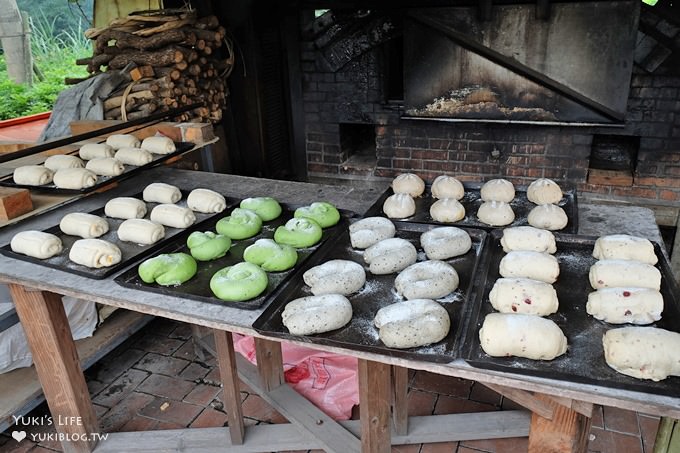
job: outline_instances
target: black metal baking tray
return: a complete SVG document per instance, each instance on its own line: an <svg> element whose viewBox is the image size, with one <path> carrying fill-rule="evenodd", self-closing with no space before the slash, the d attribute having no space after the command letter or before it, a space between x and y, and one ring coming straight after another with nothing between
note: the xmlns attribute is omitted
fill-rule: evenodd
<svg viewBox="0 0 680 453"><path fill-rule="evenodd" d="M193 148L195 145L190 142L175 142L176 150L168 154L151 154L155 158L150 162L141 166L125 165L125 169L122 174L115 176L98 176L97 183L93 186L81 189L72 189L58 188L52 183L40 186L17 184L14 181L12 174L0 179L0 186L24 188L47 193L58 194L86 194L97 190L104 186L133 176L141 171L159 164L173 157L181 154ZM77 156L79 152L75 151L67 154Z"/></svg>
<svg viewBox="0 0 680 453"><path fill-rule="evenodd" d="M193 231L198 228L202 228L203 223L215 217L221 218L221 214L209 214L194 212L196 219L195 224L185 229L174 228L165 226L165 237L156 243L149 245L142 245L120 241L117 235L117 229L124 220L106 217L103 206L89 213L105 218L109 224L109 231L99 238L113 243L119 247L122 253L121 262L113 266L101 268L91 268L77 264L69 260L69 252L73 243L81 237L64 234L60 229L58 224L41 231L56 235L62 240L63 248L61 253L51 258L43 260L13 252L9 243L0 248L0 253L9 257L22 260L90 278L97 279L103 279L123 269L134 262L147 256L162 247L170 241L188 231ZM182 191L183 198L176 205L186 207L186 198L190 191ZM147 212L145 219L149 218L151 211L158 203L147 202ZM227 206L231 207L238 203L237 199L227 197ZM131 196L142 200L142 192Z"/></svg>
<svg viewBox="0 0 680 453"><path fill-rule="evenodd" d="M459 357L459 345L468 318L467 313L480 293L484 281L482 260L487 242L487 234L484 230L466 228L473 242L473 248L465 255L447 260L456 270L460 279L460 286L455 292L438 300L447 310L451 318L451 327L449 335L437 344L417 348L403 349L388 348L379 340L378 332L373 323L376 312L383 307L402 300L394 288L394 281L397 274L383 275L372 275L363 261L363 252L352 248L347 229L333 242L327 244L321 252L308 261L300 272L300 277L293 280L278 294L252 326L263 335L378 353L401 358L447 363ZM332 259L351 260L362 264L366 270L367 282L359 292L348 296L353 308L353 315L350 323L339 330L308 336L291 335L283 324L281 316L286 304L293 299L312 295L302 280L301 275L305 270ZM408 240L415 245L418 252L418 262L427 259L420 245L420 235L436 226L414 223L400 222L395 224L397 228L396 236Z"/></svg>
<svg viewBox="0 0 680 453"><path fill-rule="evenodd" d="M473 227L490 231L497 228L489 225L478 220L476 214L482 203L480 192L483 183L464 182L465 194L463 198L459 200L465 209L466 216L460 221L453 223L444 223L435 221L429 214L430 208L436 200L431 195L431 185L427 185L425 191L421 197L415 198L416 211L414 215L405 219L391 219L395 221L403 221L441 225ZM564 195L558 204L566 213L568 220L567 226L558 232L576 234L578 230L578 210L576 189L562 187ZM528 216L530 212L536 205L527 199L527 186L515 186L515 199L510 203L515 215L515 220L507 227L528 225ZM385 216L382 207L386 199L395 193L389 187L381 196L367 211L365 216Z"/></svg>
<svg viewBox="0 0 680 453"><path fill-rule="evenodd" d="M553 320L562 330L569 341L567 353L551 361L543 361L512 357L490 357L481 348L478 333L485 316L494 311L489 301L489 293L499 275L498 268L504 253L500 244L501 230L491 232L490 243L491 248L487 281L480 304L472 311L468 332L463 349L464 359L473 366L518 374L538 376L564 381L569 381L664 395L680 396L680 377L671 377L659 382L641 380L618 373L606 364L602 344L602 336L607 330L627 326L611 324L597 320L586 313L587 296L592 290L588 276L590 266L597 261L591 256L596 237L556 234L557 246L556 256L560 266L560 275L554 286L559 298L559 311L547 318ZM656 266L662 274L662 284L661 291L665 304L661 320L651 325L668 330L680 332L680 307L678 303L679 292L669 265L658 244L654 245L659 261Z"/></svg>
<svg viewBox="0 0 680 453"><path fill-rule="evenodd" d="M115 281L122 286L155 293L196 300L214 304L227 305L244 309L257 309L267 302L272 295L300 268L305 264L306 260L330 238L334 237L342 230L347 228L347 219L355 215L349 211L340 210L341 220L337 225L324 229L321 241L313 247L298 250L298 261L293 269L282 272L268 272L269 283L267 289L258 297L246 301L234 302L224 301L214 296L210 288L209 282L213 275L219 270L243 261L243 253L246 247L254 243L257 239L272 238L277 227L284 224L293 217L295 209L302 205L281 204L283 212L278 218L263 224L262 231L254 237L233 242L229 252L223 257L216 260L205 262L198 261L198 268L197 273L192 279L178 286L166 287L154 283L148 284L142 281L138 274L136 266L116 277ZM174 253L180 252L189 253L185 235L173 241L157 251L157 254ZM205 224L201 225L201 231L215 231L215 225L220 219L229 215L230 209Z"/></svg>

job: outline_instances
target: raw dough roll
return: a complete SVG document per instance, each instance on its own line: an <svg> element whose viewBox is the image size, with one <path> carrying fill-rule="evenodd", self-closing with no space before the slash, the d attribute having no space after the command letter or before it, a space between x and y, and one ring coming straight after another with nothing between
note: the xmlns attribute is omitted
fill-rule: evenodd
<svg viewBox="0 0 680 453"><path fill-rule="evenodd" d="M274 239L277 243L290 245L296 248L304 248L311 247L318 243L321 239L323 234L322 229L315 221L309 219L299 218L293 218L287 221L285 225L280 226L275 230Z"/></svg>
<svg viewBox="0 0 680 453"><path fill-rule="evenodd" d="M634 260L649 264L656 264L658 260L652 243L648 240L644 238L623 234L600 236L595 243L593 253L593 257L597 259L615 259Z"/></svg>
<svg viewBox="0 0 680 453"><path fill-rule="evenodd" d="M102 158L113 157L115 153L114 148L107 144L93 143L88 143L81 146L79 150L79 157L84 160L89 160L97 158Z"/></svg>
<svg viewBox="0 0 680 453"><path fill-rule="evenodd" d="M152 183L147 185L143 191L143 199L147 202L166 203L170 204L177 203L182 197L182 193L178 187L164 183Z"/></svg>
<svg viewBox="0 0 680 453"><path fill-rule="evenodd" d="M591 286L596 290L611 287L622 287L626 286L655 289L660 291L661 283L661 273L657 268L649 264L630 260L600 260L590 267L589 278Z"/></svg>
<svg viewBox="0 0 680 453"><path fill-rule="evenodd" d="M553 181L553 180L545 178L539 178L530 184L527 190L527 197L529 201L539 205L544 204L557 204L562 199L563 195L562 191L558 184Z"/></svg>
<svg viewBox="0 0 680 453"><path fill-rule="evenodd" d="M515 191L514 186L510 181L503 179L492 179L485 183L480 190L481 199L484 201L496 201L508 203L512 202L515 196Z"/></svg>
<svg viewBox="0 0 680 453"><path fill-rule="evenodd" d="M380 275L398 272L413 264L417 261L417 250L409 241L399 238L391 238L380 241L364 251L364 261L369 264L369 271L373 274Z"/></svg>
<svg viewBox="0 0 680 453"><path fill-rule="evenodd" d="M120 262L122 257L121 250L114 244L105 240L88 238L75 241L70 250L69 255L69 259L73 262L91 268L99 268L112 266Z"/></svg>
<svg viewBox="0 0 680 453"><path fill-rule="evenodd" d="M282 314L282 322L292 335L310 335L327 332L341 328L351 321L352 313L352 305L346 297L338 294L328 294L326 295L302 297L291 301L286 305Z"/></svg>
<svg viewBox="0 0 680 453"><path fill-rule="evenodd" d="M117 150L114 157L122 163L126 165L141 166L145 165L149 163L153 160L153 155L149 152L145 150L140 148L125 147Z"/></svg>
<svg viewBox="0 0 680 453"><path fill-rule="evenodd" d="M429 260L442 260L466 254L472 248L472 241L468 233L460 228L452 227L438 227L423 233L420 238L420 242Z"/></svg>
<svg viewBox="0 0 680 453"><path fill-rule="evenodd" d="M226 200L224 196L214 191L207 189L198 188L191 191L187 198L187 205L191 210L203 213L218 213L224 211L226 208Z"/></svg>
<svg viewBox="0 0 680 453"><path fill-rule="evenodd" d="M546 316L557 312L559 304L557 294L553 286L547 283L536 280L524 278L499 278L495 283L489 295L489 299L492 306L498 311L502 313L518 313L531 315Z"/></svg>
<svg viewBox="0 0 680 453"><path fill-rule="evenodd" d="M142 218L146 215L147 209L146 204L141 200L130 197L118 197L108 201L105 205L104 212L108 217L124 219L129 219Z"/></svg>
<svg viewBox="0 0 680 453"><path fill-rule="evenodd" d="M30 230L20 232L14 235L11 240L10 245L12 251L18 253L40 259L46 259L54 256L58 254L62 251L62 242L60 238L55 235L40 231Z"/></svg>
<svg viewBox="0 0 680 453"><path fill-rule="evenodd" d="M228 216L219 220L216 225L216 229L219 233L227 236L234 240L239 240L249 238L258 234L262 228L262 220L256 213L247 209L235 208ZM320 227L317 226L320 232Z"/></svg>
<svg viewBox="0 0 680 453"><path fill-rule="evenodd" d="M379 329L380 340L388 347L402 349L423 346L439 342L448 335L450 328L450 318L446 309L433 300L423 299L416 299L395 303L384 307L377 311L373 324Z"/></svg>
<svg viewBox="0 0 680 453"><path fill-rule="evenodd" d="M647 288L619 287L600 289L589 294L586 306L586 312L599 320L614 324L628 323L641 325L648 324L660 320L664 305L663 297L659 291Z"/></svg>
<svg viewBox="0 0 680 453"><path fill-rule="evenodd" d="M47 157L44 163L45 167L53 171L56 171L63 168L80 168L84 167L84 163L79 157L71 155L60 154L58 155L54 155Z"/></svg>
<svg viewBox="0 0 680 453"><path fill-rule="evenodd" d="M620 373L640 379L650 379L654 381L659 381L671 376L680 376L680 333L652 327L624 327L606 331L603 337L603 345L605 361L612 368Z"/></svg>
<svg viewBox="0 0 680 453"><path fill-rule="evenodd" d="M282 212L282 208L278 201L271 197L256 197L252 198L247 198L242 200L239 207L243 209L248 209L254 211L264 222L273 220L279 217Z"/></svg>
<svg viewBox="0 0 680 453"><path fill-rule="evenodd" d="M493 357L507 357L514 356L537 360L551 360L565 353L567 349L567 339L560 328L551 320L537 316L520 314L491 313L486 316L479 334L481 346L485 353Z"/></svg>
<svg viewBox="0 0 680 453"><path fill-rule="evenodd" d="M16 184L36 186L48 184L53 181L54 172L46 167L39 165L30 165L26 166L22 166L15 169L13 173L13 179Z"/></svg>
<svg viewBox="0 0 680 453"><path fill-rule="evenodd" d="M118 160L114 158L98 158L87 161L85 168L93 172L98 175L107 176L116 176L121 174L124 172L125 168L124 164Z"/></svg>
<svg viewBox="0 0 680 453"><path fill-rule="evenodd" d="M174 143L170 138L162 136L155 136L153 137L148 137L143 140L141 144L141 148L155 154L169 154L177 150Z"/></svg>
<svg viewBox="0 0 680 453"><path fill-rule="evenodd" d="M433 182L431 189L432 197L436 199L442 199L451 198L457 200L463 198L465 194L465 190L463 185L457 178L446 175L439 175Z"/></svg>
<svg viewBox="0 0 680 453"><path fill-rule="evenodd" d="M222 269L216 272L210 280L210 287L214 295L222 300L229 301L243 301L252 299L258 296L264 292L268 285L268 278L266 272L256 265L248 262L241 262L234 265Z"/></svg>
<svg viewBox="0 0 680 453"><path fill-rule="evenodd" d="M566 227L568 223L568 218L564 210L559 206L552 204L543 204L535 207L531 210L528 216L528 223L533 227L549 230L560 230Z"/></svg>
<svg viewBox="0 0 680 453"><path fill-rule="evenodd" d="M482 222L492 226L504 226L513 222L515 218L514 212L511 207L507 202L499 201L486 201L480 205L477 214L478 219Z"/></svg>
<svg viewBox="0 0 680 453"><path fill-rule="evenodd" d="M157 223L170 227L177 228L186 228L194 224L196 217L191 209L171 204L159 204L152 209L150 216L150 220Z"/></svg>
<svg viewBox="0 0 680 453"><path fill-rule="evenodd" d="M106 143L108 145L115 150L126 147L131 148L140 148L140 140L133 135L129 134L113 134L107 138Z"/></svg>
<svg viewBox="0 0 680 453"><path fill-rule="evenodd" d="M205 232L195 231L188 236L187 241L187 245L193 258L200 261L210 261L224 256L229 250L231 246L231 239L223 235L209 231Z"/></svg>
<svg viewBox="0 0 680 453"><path fill-rule="evenodd" d="M349 230L350 240L353 248L361 249L365 249L373 245L382 240L394 237L396 230L395 226L389 219L382 217L369 217L360 220L350 225Z"/></svg>
<svg viewBox="0 0 680 453"><path fill-rule="evenodd" d="M418 176L411 173L403 173L394 178L391 185L394 193L396 194L400 193L409 195L412 197L419 197L425 191L425 182Z"/></svg>
<svg viewBox="0 0 680 453"><path fill-rule="evenodd" d="M447 296L458 288L459 282L458 274L452 266L442 261L434 260L429 260L411 265L399 273L395 279L395 287L398 294L410 300L417 299L438 299Z"/></svg>
<svg viewBox="0 0 680 453"><path fill-rule="evenodd" d="M109 225L106 220L98 216L86 213L75 212L65 215L60 222L60 228L63 233L70 235L78 236L82 238L96 238L101 236L109 231Z"/></svg>
<svg viewBox="0 0 680 453"><path fill-rule="evenodd" d="M363 266L353 261L339 260L331 260L311 268L303 274L303 280L311 289L312 294L316 295L333 294L349 295L357 291L362 288L366 280L366 275Z"/></svg>
<svg viewBox="0 0 680 453"><path fill-rule="evenodd" d="M184 253L172 253L170 254L162 254L144 261L138 268L138 273L141 279L146 283L156 283L162 286L177 286L191 279L197 273L197 264L193 257Z"/></svg>
<svg viewBox="0 0 680 453"><path fill-rule="evenodd" d="M310 205L298 208L294 211L294 217L299 218L305 218L313 220L319 224L323 229L334 225L338 223L340 219L340 214L336 207L330 203L324 202L315 202Z"/></svg>
<svg viewBox="0 0 680 453"><path fill-rule="evenodd" d="M163 226L149 220L143 219L128 219L121 223L117 231L118 238L122 241L131 242L143 245L148 245L153 244L165 236L165 230Z"/></svg>
<svg viewBox="0 0 680 453"><path fill-rule="evenodd" d="M500 242L505 252L516 251L527 251L544 252L553 254L557 251L555 236L549 231L529 226L520 226L516 227L505 228Z"/></svg>
<svg viewBox="0 0 680 453"><path fill-rule="evenodd" d="M78 190L94 186L97 182L97 175L93 172L84 168L69 168L65 169L62 169L55 172L53 180L54 184L59 188L70 189L74 189Z"/></svg>
<svg viewBox="0 0 680 453"><path fill-rule="evenodd" d="M531 251L512 251L502 258L499 268L499 273L504 277L514 278L515 277L528 278L541 281L552 284L556 281L560 273L559 264L556 258L550 254Z"/></svg>
<svg viewBox="0 0 680 453"><path fill-rule="evenodd" d="M438 200L431 205L429 213L433 220L444 223L452 223L464 219L466 213L465 209L461 203L455 199L451 198L446 198Z"/></svg>
<svg viewBox="0 0 680 453"><path fill-rule="evenodd" d="M259 266L264 270L270 272L278 272L285 271L292 268L296 264L298 257L296 249L289 245L276 243L273 239L263 238L256 241L245 249L243 253L243 259Z"/></svg>
<svg viewBox="0 0 680 453"><path fill-rule="evenodd" d="M388 197L383 204L383 212L390 218L403 219L412 216L415 212L416 209L415 202L410 195L402 193L397 193Z"/></svg>

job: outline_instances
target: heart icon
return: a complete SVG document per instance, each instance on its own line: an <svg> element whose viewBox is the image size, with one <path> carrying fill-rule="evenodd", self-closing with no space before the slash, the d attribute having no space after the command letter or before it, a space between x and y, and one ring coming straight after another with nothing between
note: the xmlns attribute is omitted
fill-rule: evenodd
<svg viewBox="0 0 680 453"><path fill-rule="evenodd" d="M21 442L24 438L25 439L27 435L25 431L14 431L12 432L12 436L17 442Z"/></svg>

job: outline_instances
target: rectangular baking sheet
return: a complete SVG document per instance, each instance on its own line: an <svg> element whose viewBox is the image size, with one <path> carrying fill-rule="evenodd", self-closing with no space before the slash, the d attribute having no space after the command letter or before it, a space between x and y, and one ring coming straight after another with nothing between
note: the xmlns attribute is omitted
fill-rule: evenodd
<svg viewBox="0 0 680 453"><path fill-rule="evenodd" d="M452 223L444 223L435 221L430 215L430 208L435 201L431 194L431 185L427 185L425 191L421 197L415 198L416 211L414 215L405 219L391 219L395 221L403 221L442 225L463 226L483 229L489 231L497 228L484 223L478 220L476 214L482 203L480 192L483 183L464 182L465 196L459 201L464 206L466 215L462 220ZM569 222L560 232L565 233L576 234L578 230L578 212L576 188L563 188L563 197L558 204L565 212ZM527 199L527 186L515 186L515 198L510 204L515 215L515 220L507 227L528 225L528 214L536 205ZM374 204L366 212L365 216L381 216L388 217L384 213L382 207L386 199L395 193L389 187Z"/></svg>
<svg viewBox="0 0 680 453"><path fill-rule="evenodd" d="M178 286L166 287L154 283L150 284L143 282L138 274L136 266L116 277L114 281L123 286L155 293L185 298L216 304L233 306L244 309L257 309L267 302L272 295L290 278L323 243L347 227L347 218L354 216L352 212L340 210L341 214L341 220L337 225L324 229L321 241L313 247L298 250L298 261L293 269L282 272L268 272L269 283L267 289L258 297L245 301L237 302L233 301L227 302L214 296L209 285L211 277L219 270L243 261L243 251L258 239L267 238L273 239L276 228L291 219L297 206L286 204L281 204L283 211L279 218L264 223L261 232L254 237L233 242L229 252L224 257L208 262L198 262L197 274L190 280ZM156 255L181 252L189 253L185 236L169 243L157 251ZM229 215L230 209L203 225L200 231L215 231L215 225L220 219Z"/></svg>
<svg viewBox="0 0 680 453"><path fill-rule="evenodd" d="M410 359L447 363L458 357L460 338L465 331L467 313L479 294L477 282L483 283L484 266L480 263L485 252L487 232L477 229L466 229L474 243L472 248L466 255L445 260L455 268L459 276L460 284L457 290L444 298L438 300L447 310L451 319L451 328L448 336L437 344L422 347L406 349L389 348L381 342L373 322L376 313L380 308L403 300L394 290L394 281L397 274L383 275L371 275L363 259L363 251L351 248L348 230L346 229L335 241L328 244L301 269L299 275L284 288L253 324L254 328L262 334L276 337L359 350ZM363 265L366 270L366 284L359 292L348 296L353 308L353 315L350 323L340 329L320 334L305 336L292 335L283 324L281 316L286 304L293 299L312 295L300 276L307 269L332 259L341 259L354 261ZM436 226L404 222L398 222L396 236L410 241L418 251L418 262L427 259L420 245L419 237L422 233Z"/></svg>
<svg viewBox="0 0 680 453"><path fill-rule="evenodd" d="M680 396L680 377L671 377L659 382L641 380L618 373L605 363L601 336L608 330L630 324L616 325L597 320L585 312L588 294L593 291L590 285L588 275L590 266L597 261L591 256L596 237L563 235L556 234L557 246L556 256L560 266L560 275L554 286L558 296L559 308L557 313L547 317L552 320L561 328L568 340L568 350L565 354L551 361L543 361L512 357L490 357L481 348L478 333L486 315L495 311L489 301L489 293L499 275L498 269L500 261L505 254L500 244L501 231L497 230L491 233L489 268L481 303L472 310L468 333L463 349L465 361L476 367L554 379L671 396ZM658 244L654 245L659 262L656 266L662 274L662 284L661 291L665 304L661 320L651 325L668 330L680 332L680 307L678 303L679 292L669 265Z"/></svg>
<svg viewBox="0 0 680 453"><path fill-rule="evenodd" d="M81 189L69 189L59 188L52 183L40 186L27 185L15 183L12 175L9 175L4 178L0 179L0 186L21 188L25 188L46 193L70 195L75 194L85 194L93 192L109 184L126 179L144 170L157 165L173 157L181 154L193 148L195 145L189 142L175 142L176 150L168 154L152 154L154 160L142 166L126 165L123 173L116 176L99 176L95 185ZM77 156L79 152L75 151L67 154Z"/></svg>
<svg viewBox="0 0 680 453"><path fill-rule="evenodd" d="M222 214L209 214L194 212L196 219L195 224L186 229L165 227L165 237L154 244L148 245L143 245L120 241L117 235L117 229L124 220L107 217L101 207L88 213L105 218L109 225L109 231L99 238L110 242L118 246L122 253L121 262L113 266L101 268L91 268L77 264L69 260L69 252L74 242L82 238L65 234L61 231L58 224L41 231L56 235L62 240L63 248L61 253L51 258L43 260L13 252L9 243L0 248L0 253L9 257L22 260L90 278L97 279L103 279L123 269L132 263L152 253L185 232L194 230L202 227L202 223L214 217L221 218ZM186 200L189 191L182 191L183 198L176 204L183 207L187 207ZM151 211L158 203L147 203L147 213L145 218L149 219ZM237 199L226 197L228 207L233 206L238 203ZM142 192L131 197L142 200Z"/></svg>

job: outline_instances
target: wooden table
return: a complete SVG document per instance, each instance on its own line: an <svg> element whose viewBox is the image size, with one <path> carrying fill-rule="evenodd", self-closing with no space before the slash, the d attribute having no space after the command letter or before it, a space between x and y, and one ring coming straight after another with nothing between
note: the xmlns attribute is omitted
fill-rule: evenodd
<svg viewBox="0 0 680 453"><path fill-rule="evenodd" d="M119 287L112 279L93 280L22 261L0 257L0 281L10 283L17 310L33 351L36 366L53 418L78 417L78 422L56 427L69 438L62 443L65 452L180 451L218 452L231 446L230 451L264 451L320 448L329 451L389 451L392 444L529 436L529 451L585 451L593 403L650 413L680 418L680 399L473 368L460 359L444 364L402 359L379 354L318 345L314 348L353 356L359 358L360 420L336 423L284 384L279 340L263 339L250 326L262 310L242 310ZM95 436L99 429L62 306L57 295L69 295L109 305L207 327L213 329L224 389L224 404L229 417L229 428L211 428L134 433L113 433L97 444ZM186 190L207 187L238 198L271 195L283 202L308 203L320 200L330 201L342 208L361 213L377 199L382 190L361 190L346 186L328 186L158 168L131 179L105 194L96 194L24 222L0 230L0 244L6 244L17 231L28 229L41 229L57 223L65 213L95 209L112 197L137 193L151 181L170 182ZM473 380L492 388L530 410L407 418L406 411L407 372L409 368ZM621 219L621 232L644 234L658 240L651 211L638 208L584 206L581 223L586 231L603 218ZM291 424L244 427L238 395L238 375L289 420ZM231 332L256 336L258 369L234 353Z"/></svg>

